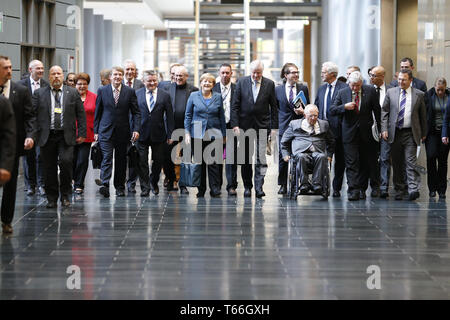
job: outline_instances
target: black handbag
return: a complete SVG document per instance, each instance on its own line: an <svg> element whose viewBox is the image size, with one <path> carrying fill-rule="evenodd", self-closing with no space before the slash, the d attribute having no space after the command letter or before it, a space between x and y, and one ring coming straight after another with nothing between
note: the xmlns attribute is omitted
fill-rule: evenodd
<svg viewBox="0 0 450 320"><path fill-rule="evenodd" d="M92 165L94 169L100 169L103 158L102 152L98 142L94 142L91 147L91 157Z"/></svg>

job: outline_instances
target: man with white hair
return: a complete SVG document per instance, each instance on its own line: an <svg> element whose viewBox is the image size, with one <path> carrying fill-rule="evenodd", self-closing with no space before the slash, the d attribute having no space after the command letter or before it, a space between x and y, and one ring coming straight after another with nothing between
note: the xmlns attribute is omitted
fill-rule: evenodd
<svg viewBox="0 0 450 320"><path fill-rule="evenodd" d="M342 140L341 129L342 115L331 115L329 111L332 104L336 97L339 90L347 88L347 84L337 80L338 72L339 72L338 67L334 62L325 62L322 66L321 76L324 83L323 85L319 87L314 104L319 107L319 119L326 120L329 122L331 130L335 138L334 169L334 176L332 184L333 186L333 197L340 197L340 191L342 187L343 180L345 169L344 153Z"/></svg>
<svg viewBox="0 0 450 320"><path fill-rule="evenodd" d="M278 106L275 93L275 85L273 81L262 76L263 75L264 65L260 60L256 60L250 63L251 76L241 77L237 84L231 108L230 117L230 123L236 135L240 134L240 129L247 130L252 129L256 130L257 136L259 142L259 129L265 129L267 136L273 130L278 129ZM255 141L247 136L244 144L237 152L245 152L245 164L241 164L241 173L245 190L244 197L251 197L252 179L253 173L251 159L251 155L254 148ZM265 159L260 159L259 148L266 148L266 145L256 144L256 160L254 181L256 194L257 199L266 195L263 190L264 178L267 167ZM260 141L267 141L267 137L263 137Z"/></svg>
<svg viewBox="0 0 450 320"><path fill-rule="evenodd" d="M378 127L380 127L380 107L376 92L372 86L364 85L362 76L359 70L351 73L348 79L349 83L347 88L340 90L330 109L330 113L336 115L342 115L342 138L344 149L344 156L347 175L348 192L348 200L352 201L361 199L365 199L366 195L361 189L360 172L360 156L361 152L368 152L366 147L372 134L371 129L373 122L372 111L375 116Z"/></svg>

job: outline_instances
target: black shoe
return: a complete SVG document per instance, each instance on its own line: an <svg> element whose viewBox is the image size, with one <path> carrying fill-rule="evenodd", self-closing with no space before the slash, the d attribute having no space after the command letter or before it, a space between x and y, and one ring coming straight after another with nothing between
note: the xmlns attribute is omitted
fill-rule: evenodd
<svg viewBox="0 0 450 320"><path fill-rule="evenodd" d="M179 188L174 188L174 183L170 181L169 181L166 187L167 189L167 191L177 191L178 189Z"/></svg>
<svg viewBox="0 0 450 320"><path fill-rule="evenodd" d="M95 183L99 186L102 186L102 181L99 179L95 179Z"/></svg>
<svg viewBox="0 0 450 320"><path fill-rule="evenodd" d="M71 203L70 203L69 199L65 197L66 198L62 198L61 201L61 203L63 207L69 207Z"/></svg>
<svg viewBox="0 0 450 320"><path fill-rule="evenodd" d="M278 194L285 195L283 194L287 194L287 186L285 185L281 185L280 190L279 188Z"/></svg>
<svg viewBox="0 0 450 320"><path fill-rule="evenodd" d="M313 187L313 193L316 195L321 195L323 192L323 190L321 186L315 186L317 187Z"/></svg>
<svg viewBox="0 0 450 320"><path fill-rule="evenodd" d="M228 195L231 196L237 196L237 193L235 189L234 188L230 188L229 190L228 188Z"/></svg>
<svg viewBox="0 0 450 320"><path fill-rule="evenodd" d="M2 223L2 230L3 234L11 234L13 233L13 229L11 224Z"/></svg>
<svg viewBox="0 0 450 320"><path fill-rule="evenodd" d="M45 189L43 187L39 187L39 194L41 197L45 197L46 195Z"/></svg>
<svg viewBox="0 0 450 320"><path fill-rule="evenodd" d="M333 197L336 198L341 197L340 191L336 191L336 189L333 193Z"/></svg>
<svg viewBox="0 0 450 320"><path fill-rule="evenodd" d="M108 188L109 187L103 186L99 189L100 194L104 196L105 198L109 198L110 196L110 194Z"/></svg>
<svg viewBox="0 0 450 320"><path fill-rule="evenodd" d="M201 192L199 191L196 196L198 198L204 198L205 192Z"/></svg>
<svg viewBox="0 0 450 320"><path fill-rule="evenodd" d="M251 189L245 189L244 193L244 197L251 197Z"/></svg>
<svg viewBox="0 0 450 320"><path fill-rule="evenodd" d="M384 191L381 191L380 194L380 198L385 199L389 196L388 192Z"/></svg>
<svg viewBox="0 0 450 320"><path fill-rule="evenodd" d="M149 190L145 190L141 192L140 196L143 197L148 197L149 195Z"/></svg>
<svg viewBox="0 0 450 320"><path fill-rule="evenodd" d="M133 187L129 188L128 189L128 193L134 193L135 194L136 193L136 189Z"/></svg>
<svg viewBox="0 0 450 320"><path fill-rule="evenodd" d="M180 188L180 194L187 194L185 195L189 194L189 192L185 186L178 187Z"/></svg>
<svg viewBox="0 0 450 320"><path fill-rule="evenodd" d="M163 187L167 188L167 187L169 183L169 179L167 177L164 179L163 186Z"/></svg>
<svg viewBox="0 0 450 320"><path fill-rule="evenodd" d="M123 190L119 189L117 190L116 191L116 196L119 197L123 197L125 196L125 192Z"/></svg>
<svg viewBox="0 0 450 320"><path fill-rule="evenodd" d="M360 193L358 192L354 192L352 193L348 196L348 200L351 201L355 201L359 200Z"/></svg>
<svg viewBox="0 0 450 320"><path fill-rule="evenodd" d="M263 190L256 190L256 196L257 198L261 198L265 196L265 194Z"/></svg>
<svg viewBox="0 0 450 320"><path fill-rule="evenodd" d="M395 196L395 200L399 201L402 200L403 200L403 194L401 193L397 193Z"/></svg>
<svg viewBox="0 0 450 320"><path fill-rule="evenodd" d="M221 196L221 192L214 192L210 191L210 196L213 198L219 198Z"/></svg>
<svg viewBox="0 0 450 320"><path fill-rule="evenodd" d="M446 193L445 192L441 193L440 191L439 195L439 199L442 200L446 199Z"/></svg>
<svg viewBox="0 0 450 320"><path fill-rule="evenodd" d="M82 188L76 188L74 191L75 193L79 195L83 194L83 192L84 192Z"/></svg>
<svg viewBox="0 0 450 320"><path fill-rule="evenodd" d="M158 185L151 183L151 188L152 192L154 195L158 195L159 193L159 189Z"/></svg>
<svg viewBox="0 0 450 320"><path fill-rule="evenodd" d="M376 198L380 196L380 191L377 189L373 189L371 192L371 198Z"/></svg>
<svg viewBox="0 0 450 320"><path fill-rule="evenodd" d="M360 190L359 198L363 200L367 199L366 198L366 194L365 191Z"/></svg>
<svg viewBox="0 0 450 320"><path fill-rule="evenodd" d="M26 194L27 196L31 196L35 195L35 188L31 188L29 189L28 189Z"/></svg>
<svg viewBox="0 0 450 320"><path fill-rule="evenodd" d="M305 186L302 186L300 189L299 194L302 195L307 195L309 192L309 187Z"/></svg>
<svg viewBox="0 0 450 320"><path fill-rule="evenodd" d="M409 194L408 199L409 201L413 201L419 198L420 197L420 193L416 191L417 192L413 192Z"/></svg>
<svg viewBox="0 0 450 320"><path fill-rule="evenodd" d="M429 192L429 197L432 198L436 197L436 191L433 191Z"/></svg>
<svg viewBox="0 0 450 320"><path fill-rule="evenodd" d="M48 201L46 205L46 208L57 208L57 202L55 201Z"/></svg>

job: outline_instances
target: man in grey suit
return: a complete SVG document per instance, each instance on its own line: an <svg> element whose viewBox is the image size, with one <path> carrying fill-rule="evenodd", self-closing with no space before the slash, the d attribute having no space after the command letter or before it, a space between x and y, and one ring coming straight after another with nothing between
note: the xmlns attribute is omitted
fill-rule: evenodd
<svg viewBox="0 0 450 320"><path fill-rule="evenodd" d="M335 140L331 131L328 121L318 119L319 111L317 106L311 104L305 107L305 118L295 120L291 121L281 140L281 151L284 161L288 162L291 156L291 149L293 157L299 161L300 179L300 193L305 194L309 192L310 185L308 181L308 167L313 167L312 186L314 194L326 194L326 191L323 187L322 183L324 175L328 174L328 162L331 162L333 156L335 144Z"/></svg>
<svg viewBox="0 0 450 320"><path fill-rule="evenodd" d="M69 86L63 85L64 76L62 68L58 66L53 66L49 72L49 78L50 86L38 89L34 93L32 97L32 103L37 113L38 140L38 144L41 148L45 171L44 176L44 184L48 202L46 207L51 208L57 208L57 201L60 195L62 206L66 207L70 206L69 197L71 190L73 155L73 148L75 144L83 143L86 137L86 118L83 103L77 90ZM60 169L59 182L58 181L58 164Z"/></svg>
<svg viewBox="0 0 450 320"><path fill-rule="evenodd" d="M427 121L426 106L424 100L424 93L418 89L412 87L411 85L413 78L411 70L401 70L398 79L399 87L389 89L386 94L381 113L381 124L382 138L390 144L392 155L394 174L394 184L397 191L396 200L402 200L402 195L404 187L404 181L395 178L397 173L402 169L404 160L406 166L407 182L409 195L408 199L412 201L419 198L420 175L415 169L417 158L416 154L418 145L425 140L427 132ZM383 171L387 168L382 164L381 173L382 185L388 186L388 181L382 181L389 176Z"/></svg>

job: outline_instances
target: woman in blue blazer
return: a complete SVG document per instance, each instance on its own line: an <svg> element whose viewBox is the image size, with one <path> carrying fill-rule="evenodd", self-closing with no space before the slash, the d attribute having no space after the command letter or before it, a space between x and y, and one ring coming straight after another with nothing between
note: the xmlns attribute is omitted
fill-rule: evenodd
<svg viewBox="0 0 450 320"><path fill-rule="evenodd" d="M215 84L215 77L208 73L201 75L200 82L201 91L192 92L188 100L185 115L184 125L186 133L185 136L186 144L192 144L192 150L194 150L194 146L200 144L202 147L202 155L207 146L217 140L218 146L221 146L215 149L223 151L222 147L223 140L226 135L226 125L223 104L221 94L212 91ZM210 193L211 197L219 197L221 188L220 181L222 155L217 155L213 153L210 155L221 158L207 165L203 156L201 157L202 169L201 184L198 188L197 198L204 197L206 189L206 168L208 170ZM200 159L199 155L194 154L194 160Z"/></svg>

